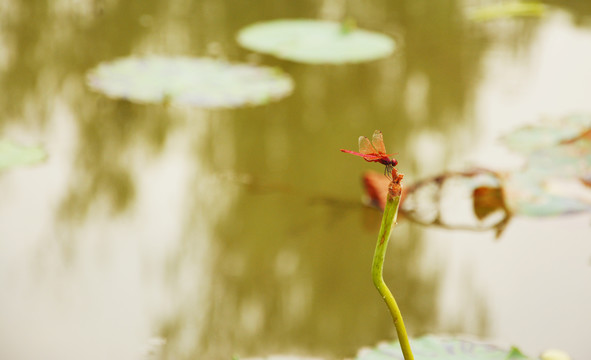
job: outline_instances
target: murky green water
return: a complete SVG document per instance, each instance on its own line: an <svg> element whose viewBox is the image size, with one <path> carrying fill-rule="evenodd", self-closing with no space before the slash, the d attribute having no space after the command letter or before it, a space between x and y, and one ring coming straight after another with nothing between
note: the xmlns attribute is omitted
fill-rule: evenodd
<svg viewBox="0 0 591 360"><path fill-rule="evenodd" d="M0 359L139 359L151 338L165 338L162 359L228 359L235 354L243 356L292 353L342 358L354 356L357 349L395 336L387 311L372 285L369 270L381 213L361 206L360 172L379 168L339 152L339 148L355 148L356 138L381 128L408 181L478 164L500 169L514 163L515 156L498 146L496 139L516 126L539 119L591 111L591 8L577 1L562 2L542 19L513 19L475 24L465 19L467 4L457 1L233 1L211 0L185 1L9 1L0 1L0 137L46 146L50 158L43 164L0 173ZM588 214L550 219L514 218L498 241L493 234L430 229L402 221L393 237L385 276L398 300L410 333L465 333L494 339L503 344L517 344L532 355L548 348L562 348L579 360L591 357L588 329L591 322L591 230ZM360 26L395 36L401 49L389 59L350 66L309 66L258 56L256 62L279 66L292 75L297 87L292 97L262 107L211 111L114 101L87 89L84 74L98 63L133 54L213 55L240 62L253 58L232 39L239 28L256 21L288 17L339 18L346 13L353 15Z"/></svg>

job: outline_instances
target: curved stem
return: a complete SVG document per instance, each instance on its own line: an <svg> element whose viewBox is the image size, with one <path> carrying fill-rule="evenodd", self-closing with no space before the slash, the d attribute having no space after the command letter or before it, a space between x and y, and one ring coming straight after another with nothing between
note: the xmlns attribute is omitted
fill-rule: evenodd
<svg viewBox="0 0 591 360"><path fill-rule="evenodd" d="M391 314L397 332L400 345L405 360L415 360L413 356L401 313L393 296L383 279L383 266L388 243L391 233L396 222L400 200L401 188L400 182L403 176L398 174L394 179L389 188L386 205L384 210L382 222L375 251L372 266L372 279L378 291L382 296Z"/></svg>

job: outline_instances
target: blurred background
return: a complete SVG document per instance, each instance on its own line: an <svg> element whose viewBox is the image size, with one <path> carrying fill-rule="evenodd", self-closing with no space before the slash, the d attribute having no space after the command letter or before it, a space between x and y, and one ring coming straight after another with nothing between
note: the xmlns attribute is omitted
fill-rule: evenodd
<svg viewBox="0 0 591 360"><path fill-rule="evenodd" d="M274 1L201 0L133 1L109 0L1 0L0 5L0 137L47 149L47 161L0 172L0 358L7 360L54 359L216 359L285 353L340 359L354 357L359 348L396 337L390 316L371 282L370 267L382 213L362 205L361 173L382 168L337 151L342 148L356 150L358 137L382 130L388 151L395 152L407 184L447 171L482 166L500 171L515 166L517 156L498 144L499 137L524 124L591 111L591 6L582 0L549 1L545 16L471 21L467 12L489 1L374 0ZM506 345L515 344L531 356L549 348L562 348L575 359L590 359L591 287L591 216L584 214L545 218L513 217L497 239L494 231L472 232L417 225L401 219L391 239L384 277L396 296L410 334L468 334ZM294 78L293 95L263 106L216 110L114 100L88 89L85 74L100 63L127 56L147 54L205 56L280 67ZM254 54L237 46L235 35L243 27L259 21L287 18L341 19L351 15L359 27L384 33L397 40L397 52L383 60L347 65L307 65Z"/></svg>

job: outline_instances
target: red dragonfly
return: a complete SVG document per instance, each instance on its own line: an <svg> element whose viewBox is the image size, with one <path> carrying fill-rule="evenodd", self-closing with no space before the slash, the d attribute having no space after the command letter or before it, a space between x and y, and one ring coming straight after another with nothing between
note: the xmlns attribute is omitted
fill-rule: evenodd
<svg viewBox="0 0 591 360"><path fill-rule="evenodd" d="M359 152L355 152L350 150L340 149L340 151L362 157L365 160L369 162L377 162L386 166L385 172L388 176L398 163L397 159L391 158L391 154L387 154L384 145L382 131L376 130L373 135L371 142L368 137L362 136L359 137Z"/></svg>

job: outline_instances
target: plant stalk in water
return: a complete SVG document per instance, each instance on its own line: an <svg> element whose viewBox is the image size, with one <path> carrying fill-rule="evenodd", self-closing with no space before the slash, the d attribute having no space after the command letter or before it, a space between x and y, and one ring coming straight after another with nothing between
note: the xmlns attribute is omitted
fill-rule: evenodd
<svg viewBox="0 0 591 360"><path fill-rule="evenodd" d="M392 169L392 180L389 185L386 205L385 206L380 230L374 255L372 267L372 279L378 291L382 296L391 314L397 333L402 352L405 360L414 360L410 345L404 324L401 313L393 295L383 280L383 268L386 250L391 233L396 222L399 206L402 188L401 182L403 175L397 173L396 169Z"/></svg>

